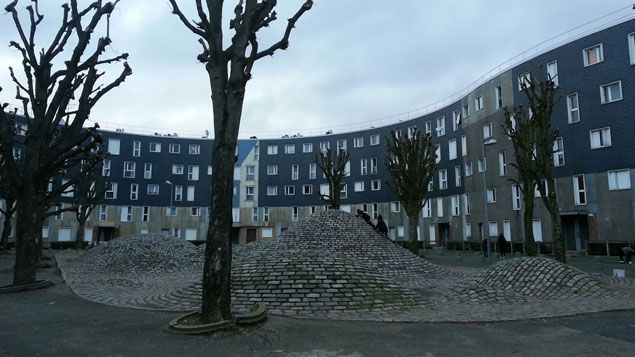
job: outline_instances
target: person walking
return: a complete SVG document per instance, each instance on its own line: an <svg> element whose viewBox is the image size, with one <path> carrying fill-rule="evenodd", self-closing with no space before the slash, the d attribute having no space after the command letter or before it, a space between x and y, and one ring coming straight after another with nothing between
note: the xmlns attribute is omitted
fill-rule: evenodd
<svg viewBox="0 0 635 357"><path fill-rule="evenodd" d="M618 247L618 255L620 258L620 263L625 263L632 264L632 257L634 254L634 250L628 246Z"/></svg>
<svg viewBox="0 0 635 357"><path fill-rule="evenodd" d="M505 236L501 233L500 235L499 233L498 239L499 257L504 259L505 258L507 242Z"/></svg>

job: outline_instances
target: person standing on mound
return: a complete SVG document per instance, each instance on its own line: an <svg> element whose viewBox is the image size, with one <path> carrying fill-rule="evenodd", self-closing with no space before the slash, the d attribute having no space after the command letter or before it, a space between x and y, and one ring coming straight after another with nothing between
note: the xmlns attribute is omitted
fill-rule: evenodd
<svg viewBox="0 0 635 357"><path fill-rule="evenodd" d="M376 229L375 225L372 222L370 217L367 213L360 209L357 209L357 213L356 217L360 217L361 218L369 225L374 229Z"/></svg>
<svg viewBox="0 0 635 357"><path fill-rule="evenodd" d="M377 222L375 229L377 232L387 238L388 228L381 215L378 215Z"/></svg>

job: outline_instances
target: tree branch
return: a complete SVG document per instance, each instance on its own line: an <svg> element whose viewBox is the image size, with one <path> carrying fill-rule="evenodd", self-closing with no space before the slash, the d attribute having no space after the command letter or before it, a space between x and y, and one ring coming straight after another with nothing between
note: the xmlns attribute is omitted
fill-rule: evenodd
<svg viewBox="0 0 635 357"><path fill-rule="evenodd" d="M295 25L297 21L306 11L310 10L313 4L313 0L306 0L304 4L300 8L292 18L288 19L288 23L283 36L282 39L268 48L260 52L256 56L256 60L257 60L266 56L272 56L276 50L285 50L288 46L290 34Z"/></svg>

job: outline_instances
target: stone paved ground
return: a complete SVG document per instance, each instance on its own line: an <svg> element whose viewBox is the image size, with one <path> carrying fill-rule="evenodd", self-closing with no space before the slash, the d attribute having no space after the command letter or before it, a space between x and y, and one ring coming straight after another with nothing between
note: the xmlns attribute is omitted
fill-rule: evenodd
<svg viewBox="0 0 635 357"><path fill-rule="evenodd" d="M236 251L233 260L233 308L238 311L248 309L254 302L266 302L273 314L312 318L379 321L495 321L558 316L600 311L635 308L635 285L632 279L610 279L587 273L545 258L518 258L505 260L485 269L441 266L418 257L373 232L362 220L344 212L328 210L312 216L285 232L279 240L253 243ZM118 239L81 255L68 251L57 255L58 264L67 283L76 295L89 300L116 306L166 311L190 311L200 306L200 280L202 249L166 237L145 235Z"/></svg>

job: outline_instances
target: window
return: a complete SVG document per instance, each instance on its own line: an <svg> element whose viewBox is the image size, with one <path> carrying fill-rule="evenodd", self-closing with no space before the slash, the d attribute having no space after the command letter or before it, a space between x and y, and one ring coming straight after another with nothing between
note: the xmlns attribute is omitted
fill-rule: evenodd
<svg viewBox="0 0 635 357"><path fill-rule="evenodd" d="M400 212L400 202L398 201L392 201L390 205L391 212L396 213Z"/></svg>
<svg viewBox="0 0 635 357"><path fill-rule="evenodd" d="M435 163L437 163L437 164L441 162L441 147L439 143L437 146L436 144L435 153L436 157L435 159Z"/></svg>
<svg viewBox="0 0 635 357"><path fill-rule="evenodd" d="M295 186L293 185L285 185L285 195L295 195Z"/></svg>
<svg viewBox="0 0 635 357"><path fill-rule="evenodd" d="M309 166L309 179L316 179L317 165L316 163L310 163Z"/></svg>
<svg viewBox="0 0 635 357"><path fill-rule="evenodd" d="M579 103L578 92L567 95L566 100L567 98L567 105L568 121L571 125L571 123L576 123L580 121Z"/></svg>
<svg viewBox="0 0 635 357"><path fill-rule="evenodd" d="M553 82L556 87L559 83L558 78L558 72L557 61L554 60L554 61L547 63L547 72L551 81Z"/></svg>
<svg viewBox="0 0 635 357"><path fill-rule="evenodd" d="M575 175L577 176L573 176L574 196L575 204L578 205L586 205L586 197L585 180L584 175Z"/></svg>
<svg viewBox="0 0 635 357"><path fill-rule="evenodd" d="M583 50L584 67L596 64L603 61L603 48L601 43L588 48Z"/></svg>
<svg viewBox="0 0 635 357"><path fill-rule="evenodd" d="M180 153L180 144L170 143L169 146L169 153L173 153L177 154Z"/></svg>
<svg viewBox="0 0 635 357"><path fill-rule="evenodd" d="M486 158L482 157L478 159L478 172L481 173L485 172L486 170Z"/></svg>
<svg viewBox="0 0 635 357"><path fill-rule="evenodd" d="M311 143L303 143L303 153L309 153L313 152L313 144Z"/></svg>
<svg viewBox="0 0 635 357"><path fill-rule="evenodd" d="M443 210L444 212L443 205L443 199L444 198L440 197L436 199L437 215L437 217L443 217Z"/></svg>
<svg viewBox="0 0 635 357"><path fill-rule="evenodd" d="M299 210L297 206L293 206L295 207L292 207L292 215L291 220L295 222L296 221L298 221L299 216L298 212Z"/></svg>
<svg viewBox="0 0 635 357"><path fill-rule="evenodd" d="M245 189L245 199L248 201L253 201L255 196L255 187L253 186L246 186Z"/></svg>
<svg viewBox="0 0 635 357"><path fill-rule="evenodd" d="M522 91L524 85L525 86L529 86L531 79L531 77L530 72L525 72L518 77L518 89Z"/></svg>
<svg viewBox="0 0 635 357"><path fill-rule="evenodd" d="M402 138L401 137L401 129L397 129L392 131L392 136L396 139Z"/></svg>
<svg viewBox="0 0 635 357"><path fill-rule="evenodd" d="M118 184L115 182L109 182L111 183L107 183L107 188L105 192L105 198L108 199L116 199L117 197L117 192Z"/></svg>
<svg viewBox="0 0 635 357"><path fill-rule="evenodd" d="M563 141L563 137L559 137L554 140L553 147L553 163L554 167L558 167L566 165L565 164L564 150Z"/></svg>
<svg viewBox="0 0 635 357"><path fill-rule="evenodd" d="M189 144L188 149L188 153L191 155L196 155L200 154L200 145L198 144Z"/></svg>
<svg viewBox="0 0 635 357"><path fill-rule="evenodd" d="M630 64L633 65L635 64L635 33L632 33L628 35L628 44L629 48Z"/></svg>
<svg viewBox="0 0 635 357"><path fill-rule="evenodd" d="M267 196L276 196L277 194L277 186L267 186Z"/></svg>
<svg viewBox="0 0 635 357"><path fill-rule="evenodd" d="M506 151L501 151L498 156L499 160L499 176L506 176L507 174L507 160Z"/></svg>
<svg viewBox="0 0 635 357"><path fill-rule="evenodd" d="M473 170L472 161L466 161L464 165L465 171L465 176L467 177L472 176L473 172Z"/></svg>
<svg viewBox="0 0 635 357"><path fill-rule="evenodd" d="M176 164L172 165L172 174L177 175L182 175L184 172L184 166L179 164Z"/></svg>
<svg viewBox="0 0 635 357"><path fill-rule="evenodd" d="M541 220L539 219L533 219L532 222L534 241L537 242L542 242L542 229Z"/></svg>
<svg viewBox="0 0 635 357"><path fill-rule="evenodd" d="M438 137L445 135L445 117L440 117L436 119L436 133Z"/></svg>
<svg viewBox="0 0 635 357"><path fill-rule="evenodd" d="M362 137L355 137L354 140L354 148L360 148L364 146L364 138Z"/></svg>
<svg viewBox="0 0 635 357"><path fill-rule="evenodd" d="M132 183L130 189L130 200L138 200L139 185L136 183Z"/></svg>
<svg viewBox="0 0 635 357"><path fill-rule="evenodd" d="M377 191L381 189L381 180L377 179L371 181L371 191Z"/></svg>
<svg viewBox="0 0 635 357"><path fill-rule="evenodd" d="M464 135L462 136L461 137L461 147L462 155L463 157L467 156L467 143L466 136Z"/></svg>
<svg viewBox="0 0 635 357"><path fill-rule="evenodd" d="M278 166L276 165L267 165L267 175L277 175L278 173Z"/></svg>
<svg viewBox="0 0 635 357"><path fill-rule="evenodd" d="M211 165L208 165L207 170L207 174L211 176L212 174L212 172L213 170Z"/></svg>
<svg viewBox="0 0 635 357"><path fill-rule="evenodd" d="M623 190L631 188L631 184L630 171L627 169L622 170L608 171L608 184L609 190Z"/></svg>
<svg viewBox="0 0 635 357"><path fill-rule="evenodd" d="M502 108L503 106L502 87L500 85L495 88L495 94L496 108L497 110Z"/></svg>
<svg viewBox="0 0 635 357"><path fill-rule="evenodd" d="M487 202L490 203L495 203L496 201L496 189L494 188L488 188L487 191Z"/></svg>
<svg viewBox="0 0 635 357"><path fill-rule="evenodd" d="M360 161L360 167L361 165L360 174L363 175L367 175L368 173L368 159L366 158L361 158Z"/></svg>
<svg viewBox="0 0 635 357"><path fill-rule="evenodd" d="M195 217L200 216L200 208L198 207L190 207L190 216L194 216Z"/></svg>
<svg viewBox="0 0 635 357"><path fill-rule="evenodd" d="M111 162L109 159L105 159L104 161L103 159L102 170L102 176L104 177L108 177L110 176L111 168Z"/></svg>
<svg viewBox="0 0 635 357"><path fill-rule="evenodd" d="M238 207L233 207L232 210L232 222L235 223L236 223L240 222L240 208Z"/></svg>
<svg viewBox="0 0 635 357"><path fill-rule="evenodd" d="M105 205L101 205L99 208L99 221L105 221L108 219L107 212L107 206Z"/></svg>
<svg viewBox="0 0 635 357"><path fill-rule="evenodd" d="M199 179L199 166L197 165L188 165L188 180L191 181L198 181Z"/></svg>
<svg viewBox="0 0 635 357"><path fill-rule="evenodd" d="M470 215L471 209L471 202L470 197L468 193L466 193L464 194L463 195L464 209L465 215Z"/></svg>
<svg viewBox="0 0 635 357"><path fill-rule="evenodd" d="M315 206L311 206L310 208L310 212L311 214L315 214L317 209L317 207Z"/></svg>
<svg viewBox="0 0 635 357"><path fill-rule="evenodd" d="M122 208L121 206L120 217L120 221L123 222L131 222L132 220L132 206L123 206Z"/></svg>
<svg viewBox="0 0 635 357"><path fill-rule="evenodd" d="M269 222L269 207L262 207L262 212L263 222Z"/></svg>
<svg viewBox="0 0 635 357"><path fill-rule="evenodd" d="M372 146L381 144L380 143L380 138L379 134L373 134L375 135L370 135L370 145Z"/></svg>
<svg viewBox="0 0 635 357"><path fill-rule="evenodd" d="M285 154L295 154L295 144L286 144L285 147Z"/></svg>
<svg viewBox="0 0 635 357"><path fill-rule="evenodd" d="M72 185L68 187L61 193L62 198L63 197L73 197L74 193L74 189ZM62 180L62 186L67 184L68 182L68 180Z"/></svg>
<svg viewBox="0 0 635 357"><path fill-rule="evenodd" d="M339 150L346 150L347 148L347 140L345 139L341 139L336 141L338 142L336 143L338 151Z"/></svg>
<svg viewBox="0 0 635 357"><path fill-rule="evenodd" d="M441 190L446 189L447 189L448 184L447 181L447 170L445 169L441 170L439 170L439 187Z"/></svg>
<svg viewBox="0 0 635 357"><path fill-rule="evenodd" d="M135 176L136 163L134 162L125 161L124 164L123 178L134 178Z"/></svg>
<svg viewBox="0 0 635 357"><path fill-rule="evenodd" d="M449 160L453 160L457 158L457 140L455 139L453 139L448 142L449 148Z"/></svg>
<svg viewBox="0 0 635 357"><path fill-rule="evenodd" d="M313 194L313 185L308 184L304 184L306 185L303 185L303 193L304 195L308 195Z"/></svg>
<svg viewBox="0 0 635 357"><path fill-rule="evenodd" d="M15 160L20 160L22 156L22 152L21 148L13 148L13 156Z"/></svg>
<svg viewBox="0 0 635 357"><path fill-rule="evenodd" d="M428 191L431 192L434 190L434 183L432 179L428 182Z"/></svg>
<svg viewBox="0 0 635 357"><path fill-rule="evenodd" d="M407 128L407 137L409 138L413 138L415 134L417 129L416 126L412 126Z"/></svg>
<svg viewBox="0 0 635 357"><path fill-rule="evenodd" d="M294 180L298 180L299 178L299 165L297 164L293 164L291 167L291 179Z"/></svg>
<svg viewBox="0 0 635 357"><path fill-rule="evenodd" d="M459 195L453 195L452 197L451 195L452 216L459 216L460 214L460 199Z"/></svg>
<svg viewBox="0 0 635 357"><path fill-rule="evenodd" d="M483 139L487 139L491 137L492 135L492 123L490 122L488 123L483 125Z"/></svg>
<svg viewBox="0 0 635 357"><path fill-rule="evenodd" d="M618 101L622 99L622 94L621 81L618 81L600 86L601 98L601 103L604 104L613 102Z"/></svg>
<svg viewBox="0 0 635 357"><path fill-rule="evenodd" d="M470 113L469 112L469 108L468 104L464 104L462 108L462 118L466 118L468 117Z"/></svg>
<svg viewBox="0 0 635 357"><path fill-rule="evenodd" d="M459 166L455 166L454 175L455 173L455 185L456 187L460 187L461 185L461 167Z"/></svg>
<svg viewBox="0 0 635 357"><path fill-rule="evenodd" d="M142 216L142 221L144 222L148 222L149 220L149 215L150 207L146 206L143 207Z"/></svg>
<svg viewBox="0 0 635 357"><path fill-rule="evenodd" d="M512 206L513 210L520 210L521 206L522 192L519 185L517 184L512 184L511 188L512 190Z"/></svg>
<svg viewBox="0 0 635 357"><path fill-rule="evenodd" d="M144 179L151 179L152 177L152 163L144 163Z"/></svg>
<svg viewBox="0 0 635 357"><path fill-rule="evenodd" d="M320 151L325 152L329 149L330 149L330 142L326 141L324 141L319 143Z"/></svg>
<svg viewBox="0 0 635 357"><path fill-rule="evenodd" d="M247 165L245 166L246 174L246 179L247 181L251 181L255 180L255 175L256 169L255 171L255 166L251 165Z"/></svg>
<svg viewBox="0 0 635 357"><path fill-rule="evenodd" d="M108 142L108 150L109 154L114 155L119 155L120 153L120 139L109 139Z"/></svg>
<svg viewBox="0 0 635 357"><path fill-rule="evenodd" d="M345 199L347 198L347 194L348 190L347 187L348 187L346 183L343 183L342 186L340 193L340 197L341 199Z"/></svg>
<svg viewBox="0 0 635 357"><path fill-rule="evenodd" d="M267 151L268 155L277 155L278 153L278 146L276 145L268 145L267 147Z"/></svg>
<svg viewBox="0 0 635 357"><path fill-rule="evenodd" d="M611 146L611 139L610 127L592 130L590 132L591 149L595 149L600 148L607 147Z"/></svg>
<svg viewBox="0 0 635 357"><path fill-rule="evenodd" d="M431 213L431 203L430 205L431 200L429 199L424 199L423 207L422 212L424 218L431 218L432 214Z"/></svg>
<svg viewBox="0 0 635 357"><path fill-rule="evenodd" d="M364 190L364 181L358 181L354 182L354 192L363 192Z"/></svg>
<svg viewBox="0 0 635 357"><path fill-rule="evenodd" d="M479 111L483 109L484 108L483 103L483 98L484 97L480 96L475 99L475 111Z"/></svg>
<svg viewBox="0 0 635 357"><path fill-rule="evenodd" d="M182 201L183 195L183 186L181 185L175 185L174 188L174 200L177 201Z"/></svg>
<svg viewBox="0 0 635 357"><path fill-rule="evenodd" d="M370 173L373 174L377 174L378 166L378 159L375 157L371 157L370 162Z"/></svg>
<svg viewBox="0 0 635 357"><path fill-rule="evenodd" d="M490 237L494 237L498 236L498 226L497 221L489 221L488 224L488 229L489 235Z"/></svg>
<svg viewBox="0 0 635 357"><path fill-rule="evenodd" d="M161 151L161 144L159 143L154 142L150 142L149 147L149 151L155 153L160 153Z"/></svg>
<svg viewBox="0 0 635 357"><path fill-rule="evenodd" d="M458 110L454 110L452 113L452 119L453 127L453 131L457 131L458 130L460 125L461 125L461 120L460 111Z"/></svg>
<svg viewBox="0 0 635 357"><path fill-rule="evenodd" d="M147 187L147 194L150 195L158 195L159 193L159 185L157 184L148 184Z"/></svg>
<svg viewBox="0 0 635 357"><path fill-rule="evenodd" d="M429 121L425 123L425 133L427 134L431 134L432 128L431 130L432 126L432 123Z"/></svg>
<svg viewBox="0 0 635 357"><path fill-rule="evenodd" d="M546 179L542 180L541 181L541 186L542 184L545 190L545 195L547 196L549 195L549 191L548 184ZM534 197L536 198L540 198L541 196L541 195L538 184L536 184L534 190Z"/></svg>
<svg viewBox="0 0 635 357"><path fill-rule="evenodd" d="M141 149L141 142L139 141L133 141L133 157L140 157Z"/></svg>

